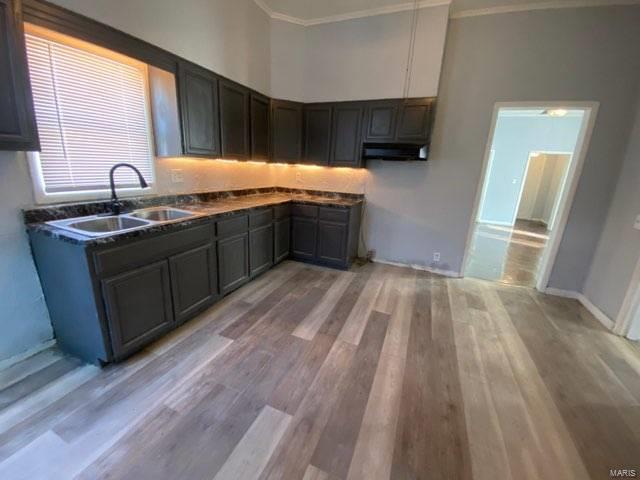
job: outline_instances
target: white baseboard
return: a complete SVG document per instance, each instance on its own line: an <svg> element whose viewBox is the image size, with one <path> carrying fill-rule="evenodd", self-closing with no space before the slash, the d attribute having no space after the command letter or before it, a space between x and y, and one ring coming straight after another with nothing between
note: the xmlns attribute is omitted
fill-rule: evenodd
<svg viewBox="0 0 640 480"><path fill-rule="evenodd" d="M55 339L51 339L32 348L4 360L0 361L0 370L5 369L21 361L55 345L56 342Z"/></svg>
<svg viewBox="0 0 640 480"><path fill-rule="evenodd" d="M424 265L416 264L409 264L397 262L376 258L371 260L375 263L411 268L411 269L423 271L427 271L431 273L453 278L461 278L462 276L459 272L448 270L440 269Z"/></svg>
<svg viewBox="0 0 640 480"><path fill-rule="evenodd" d="M548 287L544 292L551 295L575 299L579 301L595 318L599 320L601 324L610 330L613 330L615 322L611 319L588 299L583 293L572 291L553 288Z"/></svg>

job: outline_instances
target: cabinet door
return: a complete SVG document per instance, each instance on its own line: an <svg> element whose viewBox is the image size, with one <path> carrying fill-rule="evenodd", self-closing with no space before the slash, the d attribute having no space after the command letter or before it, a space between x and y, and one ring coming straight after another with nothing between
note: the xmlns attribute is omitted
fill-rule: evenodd
<svg viewBox="0 0 640 480"><path fill-rule="evenodd" d="M251 129L251 158L255 160L268 160L270 149L270 104L268 98L252 93L251 96L250 117Z"/></svg>
<svg viewBox="0 0 640 480"><path fill-rule="evenodd" d="M122 358L172 328L174 324L174 320L171 303L171 293L168 261L164 260L104 280L102 284L104 302L111 336L113 352L116 358Z"/></svg>
<svg viewBox="0 0 640 480"><path fill-rule="evenodd" d="M295 163L300 162L302 155L302 105L296 102L285 101L281 100L272 100L272 116L271 127L272 131L271 158L272 162Z"/></svg>
<svg viewBox="0 0 640 480"><path fill-rule="evenodd" d="M361 163L362 140L361 131L364 110L363 104L359 103L356 104L347 103L343 104L336 104L333 110L332 133L332 147L331 152L330 165L335 166L360 167Z"/></svg>
<svg viewBox="0 0 640 480"><path fill-rule="evenodd" d="M213 302L217 296L217 262L213 244L207 244L174 256L169 259L174 313L177 322L183 322L205 306Z"/></svg>
<svg viewBox="0 0 640 480"><path fill-rule="evenodd" d="M209 157L221 155L220 140L218 94L218 83L216 78L207 71L186 63L181 63L179 67L179 92L184 154Z"/></svg>
<svg viewBox="0 0 640 480"><path fill-rule="evenodd" d="M429 140L429 135L431 115L431 99L425 98L421 99L408 99L403 101L400 106L399 115L396 131L396 140L400 142L423 142L427 143Z"/></svg>
<svg viewBox="0 0 640 480"><path fill-rule="evenodd" d="M327 263L337 265L346 265L347 261L347 250L348 228L346 224L323 221L321 220L318 225L318 250L317 254L318 260Z"/></svg>
<svg viewBox="0 0 640 480"><path fill-rule="evenodd" d="M304 162L319 165L328 165L329 161L331 145L331 131L332 109L331 105L305 105L304 110L304 142L305 146L304 151Z"/></svg>
<svg viewBox="0 0 640 480"><path fill-rule="evenodd" d="M284 218L275 222L274 223L274 258L276 264L287 258L290 252L291 223L290 218Z"/></svg>
<svg viewBox="0 0 640 480"><path fill-rule="evenodd" d="M308 218L300 218L294 217L292 220L291 239L292 245L292 253L293 257L305 260L315 260L316 254L317 232L318 224L316 219Z"/></svg>
<svg viewBox="0 0 640 480"><path fill-rule="evenodd" d="M249 279L249 258L248 231L239 235L218 241L218 254L219 276L220 290L222 294L228 293L241 285Z"/></svg>
<svg viewBox="0 0 640 480"><path fill-rule="evenodd" d="M269 269L273 264L273 224L268 225L249 231L250 245L250 272L251 276L255 276Z"/></svg>
<svg viewBox="0 0 640 480"><path fill-rule="evenodd" d="M20 0L0 0L0 150L39 150L39 144L34 109L28 72L23 30L21 4Z"/></svg>
<svg viewBox="0 0 640 480"><path fill-rule="evenodd" d="M384 101L369 102L367 109L364 138L366 142L392 142L395 138L399 101L397 100L386 100Z"/></svg>
<svg viewBox="0 0 640 480"><path fill-rule="evenodd" d="M219 85L220 119L221 135L221 149L223 158L232 158L244 160L248 159L250 155L249 116L249 92L246 88L228 81L220 80Z"/></svg>

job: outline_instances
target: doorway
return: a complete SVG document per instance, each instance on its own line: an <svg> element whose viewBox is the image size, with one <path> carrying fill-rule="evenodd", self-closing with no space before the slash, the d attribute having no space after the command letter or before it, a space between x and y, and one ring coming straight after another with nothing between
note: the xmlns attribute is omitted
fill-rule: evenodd
<svg viewBox="0 0 640 480"><path fill-rule="evenodd" d="M546 288L573 197L595 117L597 103L579 104L569 102L565 104L496 104L483 167L483 172L468 236L464 262L464 275L494 281L537 288L542 291Z"/></svg>

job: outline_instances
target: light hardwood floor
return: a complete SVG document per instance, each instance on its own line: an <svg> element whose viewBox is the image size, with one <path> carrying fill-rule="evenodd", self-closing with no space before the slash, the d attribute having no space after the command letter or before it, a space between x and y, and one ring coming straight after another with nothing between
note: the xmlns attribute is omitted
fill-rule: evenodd
<svg viewBox="0 0 640 480"><path fill-rule="evenodd" d="M479 223L475 225L466 268L465 276L494 281L508 284L533 287L536 282L540 264L548 239L549 232L543 223L528 220L518 219L513 227L495 225Z"/></svg>
<svg viewBox="0 0 640 480"><path fill-rule="evenodd" d="M609 479L609 468L640 468L640 351L637 345L609 333L575 301L541 295L530 289L466 279L449 279L407 269L371 264L344 273L287 261L231 295L182 328L123 363L100 370L50 350L0 373L0 479L384 479Z"/></svg>

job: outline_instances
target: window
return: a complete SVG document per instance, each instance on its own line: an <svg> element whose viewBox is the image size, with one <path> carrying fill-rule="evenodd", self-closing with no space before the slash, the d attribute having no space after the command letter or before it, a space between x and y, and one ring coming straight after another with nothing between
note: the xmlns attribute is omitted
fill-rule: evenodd
<svg viewBox="0 0 640 480"><path fill-rule="evenodd" d="M37 201L45 201L105 197L108 193L110 168L116 163L125 162L135 165L151 186L153 182L153 159L148 110L146 65L96 46L48 32L43 34L38 27L27 28L26 39L27 53L39 134L42 150L30 157ZM116 185L121 188L139 188L137 176L129 169L119 169L115 174Z"/></svg>

